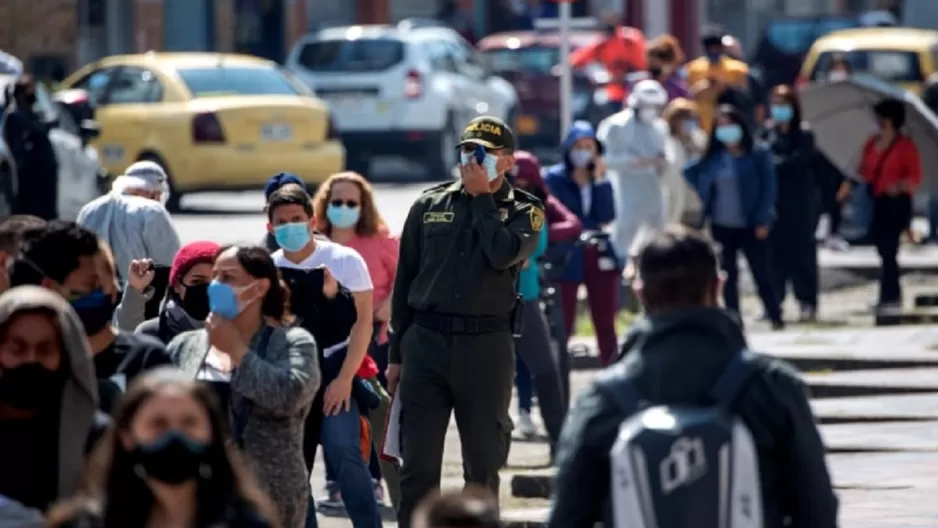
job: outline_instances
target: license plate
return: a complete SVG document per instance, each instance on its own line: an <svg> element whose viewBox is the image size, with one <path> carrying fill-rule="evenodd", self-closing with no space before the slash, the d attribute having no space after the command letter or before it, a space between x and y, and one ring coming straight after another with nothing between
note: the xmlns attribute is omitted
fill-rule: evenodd
<svg viewBox="0 0 938 528"><path fill-rule="evenodd" d="M516 130L519 134L528 135L536 133L538 129L538 123L537 119L531 116L525 116L519 116L516 123Z"/></svg>
<svg viewBox="0 0 938 528"><path fill-rule="evenodd" d="M272 142L290 141L293 137L293 130L292 125L280 123L272 123L262 125L260 131L261 140Z"/></svg>

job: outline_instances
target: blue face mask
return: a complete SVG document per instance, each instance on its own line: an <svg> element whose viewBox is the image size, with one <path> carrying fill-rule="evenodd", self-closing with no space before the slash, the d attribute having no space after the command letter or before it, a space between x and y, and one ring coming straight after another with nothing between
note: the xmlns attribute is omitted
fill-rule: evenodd
<svg viewBox="0 0 938 528"><path fill-rule="evenodd" d="M300 250L307 246L311 239L309 224L302 222L297 223L289 223L274 227L274 236L276 241L280 247L289 252L295 252Z"/></svg>
<svg viewBox="0 0 938 528"><path fill-rule="evenodd" d="M699 128L697 122L694 120L685 120L682 126L684 133L689 135L695 132Z"/></svg>
<svg viewBox="0 0 938 528"><path fill-rule="evenodd" d="M497 169L496 171L497 156L487 153L482 165L485 169L489 181L494 181L498 176ZM475 154L471 152L461 152L460 155L461 164L465 165L468 164Z"/></svg>
<svg viewBox="0 0 938 528"><path fill-rule="evenodd" d="M717 127L715 134L716 139L725 145L735 145L739 144L743 136L743 132L741 126L736 124L732 124L728 125L721 125Z"/></svg>
<svg viewBox="0 0 938 528"><path fill-rule="evenodd" d="M249 286L237 289L216 279L209 284L207 289L210 311L228 320L233 320L241 313L243 306L239 298L240 293Z"/></svg>
<svg viewBox="0 0 938 528"><path fill-rule="evenodd" d="M771 114L773 121L786 123L791 121L793 118L793 108L789 105L773 105L771 108Z"/></svg>
<svg viewBox="0 0 938 528"><path fill-rule="evenodd" d="M334 227L342 229L354 227L358 223L360 216L360 207L349 207L345 205L336 206L330 204L327 208L326 214L329 221Z"/></svg>

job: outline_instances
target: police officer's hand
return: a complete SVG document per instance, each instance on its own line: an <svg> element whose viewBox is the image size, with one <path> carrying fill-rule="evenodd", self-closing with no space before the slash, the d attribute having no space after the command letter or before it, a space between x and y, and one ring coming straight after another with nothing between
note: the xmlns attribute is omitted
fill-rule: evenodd
<svg viewBox="0 0 938 528"><path fill-rule="evenodd" d="M338 293L338 281L325 266L321 266L324 272L323 293L327 298L331 299L335 298Z"/></svg>
<svg viewBox="0 0 938 528"><path fill-rule="evenodd" d="M765 226L757 226L755 229L755 235L756 239L760 240L764 240L768 237L769 231Z"/></svg>
<svg viewBox="0 0 938 528"><path fill-rule="evenodd" d="M388 391L391 395L395 394L400 381L401 371L401 364L389 364L386 371L386 377L388 385Z"/></svg>
<svg viewBox="0 0 938 528"><path fill-rule="evenodd" d="M324 407L323 411L325 416L333 416L349 410L350 406L352 383L353 380L348 380L344 379L340 376L329 383L324 394Z"/></svg>
<svg viewBox="0 0 938 528"><path fill-rule="evenodd" d="M490 185L485 168L478 164L475 158L471 158L468 164L459 164L460 175L466 192L473 196L482 194L491 193Z"/></svg>
<svg viewBox="0 0 938 528"><path fill-rule="evenodd" d="M144 292L154 279L155 273L153 260L149 259L138 259L132 261L129 267L128 274L128 285L139 292Z"/></svg>

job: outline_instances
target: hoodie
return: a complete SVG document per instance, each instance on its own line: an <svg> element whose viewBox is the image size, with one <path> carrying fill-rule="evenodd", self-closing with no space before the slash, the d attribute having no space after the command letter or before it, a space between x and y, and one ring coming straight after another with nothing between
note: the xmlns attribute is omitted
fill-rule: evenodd
<svg viewBox="0 0 938 528"><path fill-rule="evenodd" d="M598 231L615 220L617 214L611 182L605 174L595 178L587 185L581 187L571 178L574 168L569 156L572 147L580 139L588 138L596 141L599 155L603 155L605 149L598 139L592 125L584 121L577 121L572 125L563 145L563 162L550 167L545 171L544 182L550 193L555 198L580 221L583 229L594 231ZM563 264L561 279L570 281L581 282L584 276L584 249L570 241L549 251Z"/></svg>
<svg viewBox="0 0 938 528"><path fill-rule="evenodd" d="M78 491L89 439L96 433L97 425L96 412L98 401L96 380L81 322L67 301L54 292L36 286L20 286L0 295L0 326L4 325L14 315L25 310L46 309L56 314L63 345L63 366L69 369L69 375L64 386L61 405L58 410L57 497L62 498L69 497ZM0 453L0 457L16 456L10 453Z"/></svg>

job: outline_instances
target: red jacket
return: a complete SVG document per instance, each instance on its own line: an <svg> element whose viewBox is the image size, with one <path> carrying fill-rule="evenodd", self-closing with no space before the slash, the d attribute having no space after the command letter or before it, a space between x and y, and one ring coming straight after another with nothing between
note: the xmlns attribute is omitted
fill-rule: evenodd
<svg viewBox="0 0 938 528"><path fill-rule="evenodd" d="M905 187L901 190L906 194L913 194L922 181L922 168L918 150L914 142L905 135L899 135L892 147L880 151L876 146L877 137L875 135L868 139L863 148L861 161L857 171L865 182L871 185L873 196L884 195L889 188L900 182L905 182Z"/></svg>
<svg viewBox="0 0 938 528"><path fill-rule="evenodd" d="M582 231L582 225L579 219L556 198L549 194L545 183L541 175L541 169L538 159L532 154L526 151L516 151L515 157L517 172L515 177L516 183L519 187L539 197L545 203L545 210L548 227L548 241L552 243L573 241L578 238Z"/></svg>

